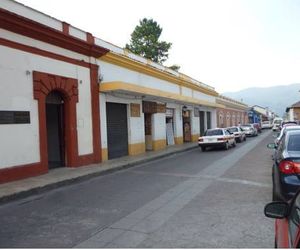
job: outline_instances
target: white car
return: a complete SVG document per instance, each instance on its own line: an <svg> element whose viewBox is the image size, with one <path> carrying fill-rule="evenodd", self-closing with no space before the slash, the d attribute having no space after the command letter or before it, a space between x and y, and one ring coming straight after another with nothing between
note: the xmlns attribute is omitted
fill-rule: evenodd
<svg viewBox="0 0 300 250"><path fill-rule="evenodd" d="M269 121L263 121L262 124L262 129L271 129L273 127L271 122Z"/></svg>
<svg viewBox="0 0 300 250"><path fill-rule="evenodd" d="M214 148L219 147L223 148L227 150L231 147L235 147L236 143L234 135L230 133L227 129L223 128L216 128L214 129L209 129L205 132L204 136L198 138L198 144L202 151L206 151L206 148L210 147Z"/></svg>
<svg viewBox="0 0 300 250"><path fill-rule="evenodd" d="M236 143L237 142L241 142L246 141L246 135L245 131L244 131L238 126L234 126L232 127L228 127L227 130L235 136Z"/></svg>
<svg viewBox="0 0 300 250"><path fill-rule="evenodd" d="M281 126L281 125L283 121L283 119L281 118L275 118L273 122L272 130L274 131L278 131L280 126Z"/></svg>
<svg viewBox="0 0 300 250"><path fill-rule="evenodd" d="M246 125L241 125L241 129L245 132L246 136L256 136L258 135L258 131L257 130L253 125L254 124L244 124Z"/></svg>

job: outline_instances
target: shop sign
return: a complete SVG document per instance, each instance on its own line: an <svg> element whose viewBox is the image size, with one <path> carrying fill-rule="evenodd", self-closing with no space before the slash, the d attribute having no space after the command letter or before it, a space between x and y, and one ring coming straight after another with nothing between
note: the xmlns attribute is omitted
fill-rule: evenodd
<svg viewBox="0 0 300 250"><path fill-rule="evenodd" d="M143 113L156 113L156 104L155 102L143 101Z"/></svg>
<svg viewBox="0 0 300 250"><path fill-rule="evenodd" d="M166 104L158 104L155 102L143 101L143 113L165 113L166 111Z"/></svg>
<svg viewBox="0 0 300 250"><path fill-rule="evenodd" d="M159 113L166 113L166 104L155 104L157 105L157 109L156 112Z"/></svg>
<svg viewBox="0 0 300 250"><path fill-rule="evenodd" d="M0 124L30 124L30 112L28 111L0 111Z"/></svg>
<svg viewBox="0 0 300 250"><path fill-rule="evenodd" d="M130 105L130 111L131 117L140 117L140 104L132 103Z"/></svg>

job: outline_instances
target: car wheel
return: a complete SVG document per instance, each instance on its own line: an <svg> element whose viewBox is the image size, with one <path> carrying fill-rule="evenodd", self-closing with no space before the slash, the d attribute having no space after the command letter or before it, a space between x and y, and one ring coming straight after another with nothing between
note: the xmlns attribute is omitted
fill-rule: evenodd
<svg viewBox="0 0 300 250"><path fill-rule="evenodd" d="M225 150L228 150L229 149L229 145L227 141L224 147Z"/></svg>
<svg viewBox="0 0 300 250"><path fill-rule="evenodd" d="M235 139L232 145L232 147L236 147L236 142Z"/></svg>
<svg viewBox="0 0 300 250"><path fill-rule="evenodd" d="M246 135L244 138L244 141L246 141Z"/></svg>
<svg viewBox="0 0 300 250"><path fill-rule="evenodd" d="M207 149L206 148L205 146L201 146L202 153L203 152Z"/></svg>
<svg viewBox="0 0 300 250"><path fill-rule="evenodd" d="M276 239L275 237L274 244L274 248L278 248Z"/></svg>

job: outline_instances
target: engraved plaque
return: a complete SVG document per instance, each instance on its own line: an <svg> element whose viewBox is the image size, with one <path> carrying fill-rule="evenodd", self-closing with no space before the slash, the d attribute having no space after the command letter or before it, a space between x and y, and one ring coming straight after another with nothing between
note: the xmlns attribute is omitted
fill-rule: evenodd
<svg viewBox="0 0 300 250"><path fill-rule="evenodd" d="M30 112L28 111L0 111L0 124L30 124Z"/></svg>

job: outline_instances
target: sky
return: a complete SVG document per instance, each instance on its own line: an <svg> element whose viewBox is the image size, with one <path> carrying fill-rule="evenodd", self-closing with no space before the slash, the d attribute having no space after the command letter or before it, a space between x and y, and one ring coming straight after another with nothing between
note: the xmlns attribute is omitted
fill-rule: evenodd
<svg viewBox="0 0 300 250"><path fill-rule="evenodd" d="M139 21L144 18L153 18L163 29L160 40L171 42L173 47L169 50L169 58L163 65L168 66L175 64L179 65L181 72L197 80L210 85L220 92L232 92L251 87L265 87L300 83L300 0L294 0L158 0L71 0L17 0L17 1L90 33L99 38L123 48L130 40L130 36Z"/></svg>

